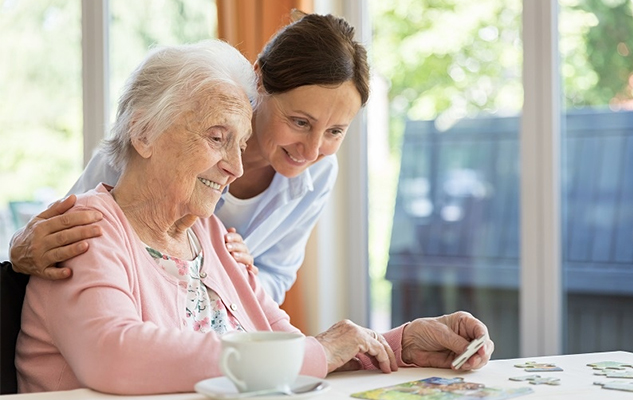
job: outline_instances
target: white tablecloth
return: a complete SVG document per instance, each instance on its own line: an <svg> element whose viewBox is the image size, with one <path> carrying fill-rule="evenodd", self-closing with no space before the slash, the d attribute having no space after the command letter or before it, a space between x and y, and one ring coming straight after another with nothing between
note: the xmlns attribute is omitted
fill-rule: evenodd
<svg viewBox="0 0 633 400"><path fill-rule="evenodd" d="M451 370L427 368L402 368L393 374L386 374L376 371L362 371L331 374L326 380L331 386L331 390L313 398L326 400L351 399L350 394L362 391L435 376L442 377L462 377L467 381L485 384L490 387L507 388L515 388L529 385L535 393L519 397L518 399L534 400L539 399L555 400L559 399L592 400L603 398L614 400L624 399L633 400L633 392L627 392L603 389L593 382L617 380L595 375L593 369L586 364L603 361L616 361L626 363L633 363L633 353L618 351L611 352L501 360L494 360L480 370L467 373L459 373ZM72 400L105 399L148 400L205 400L206 397L195 393L183 394L141 396L117 396L102 394L86 389L81 389L72 391L0 396L4 400L51 400L56 399ZM509 381L510 377L524 376L530 373L513 366L528 361L551 362L564 369L559 372L543 372L538 374L542 376L560 378L561 382L560 386L540 385L531 385L525 382ZM633 379L620 379L624 382L633 381Z"/></svg>

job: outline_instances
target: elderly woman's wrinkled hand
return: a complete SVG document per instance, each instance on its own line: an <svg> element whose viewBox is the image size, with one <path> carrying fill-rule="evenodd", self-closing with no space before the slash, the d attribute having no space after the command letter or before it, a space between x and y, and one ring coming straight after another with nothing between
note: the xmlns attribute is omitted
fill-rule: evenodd
<svg viewBox="0 0 633 400"><path fill-rule="evenodd" d="M37 276L46 279L54 280L67 278L71 276L71 270L67 268L57 268L57 263L64 261L87 251L89 246L85 239L102 235L99 227L91 224L102 219L101 213L94 211L82 211L70 213L65 213L75 204L76 196L72 195L54 203L47 209L32 218L25 227L18 231L14 236L10 251L10 259L16 272Z"/></svg>
<svg viewBox="0 0 633 400"><path fill-rule="evenodd" d="M483 367L489 360L494 348L494 343L490 340L486 326L480 321L467 312L458 312L434 318L420 318L409 323L404 329L402 341L402 358L405 363L412 364L421 367L450 368L453 360L466 349L471 341L485 335L486 339L485 344L459 369L464 370L471 370Z"/></svg>
<svg viewBox="0 0 633 400"><path fill-rule="evenodd" d="M362 327L348 320L344 320L335 324L326 331L315 337L325 349L328 366L328 372L354 369L354 366L359 366L358 361L354 359L357 354L362 353L370 356L374 365L385 373L389 373L398 369L395 355L385 339L380 335L373 331Z"/></svg>

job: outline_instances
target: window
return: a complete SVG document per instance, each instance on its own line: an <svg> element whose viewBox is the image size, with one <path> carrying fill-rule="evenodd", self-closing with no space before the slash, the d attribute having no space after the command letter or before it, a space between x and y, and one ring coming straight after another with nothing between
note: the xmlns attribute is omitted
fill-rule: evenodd
<svg viewBox="0 0 633 400"><path fill-rule="evenodd" d="M391 286L390 307L384 302L387 283L374 281L372 303L375 324L390 311L390 325L395 326L419 316L433 316L457 310L467 310L486 322L496 343L495 356L513 357L518 351L519 224L518 211L519 158L518 129L522 103L520 22L521 4L518 0L480 2L420 1L373 2L374 27L373 60L376 71L389 80L389 137L381 143L389 143L390 153L384 163L372 160L369 175L373 204L386 208L389 203L394 211L377 213L380 218L393 215L392 230L376 228L374 216L370 214L372 260L371 273L373 277L384 275ZM374 140L382 133L369 131L369 139Z"/></svg>
<svg viewBox="0 0 633 400"><path fill-rule="evenodd" d="M75 1L8 0L1 3L0 14L3 41L0 50L0 97L4 100L0 110L0 142L2 146L2 157L0 161L0 184L3 188L0 194L0 257L7 259L8 242L15 229L44 207L48 203L64 195L81 171L82 155L82 136L81 37L81 2Z"/></svg>
<svg viewBox="0 0 633 400"><path fill-rule="evenodd" d="M8 259L8 243L13 232L51 202L65 195L83 169L82 52L82 3L78 0L68 1L10 0L2 3L0 14L3 38L0 56L0 96L6 100L0 110L0 134L3 156L0 162L0 183L4 189L0 194L0 257ZM124 81L144 56L149 48L154 45L192 42L216 36L217 20L214 0L185 1L181 0L135 1L110 0L109 36L110 85L110 120L114 118L118 97ZM101 132L88 132L85 134L101 136ZM96 1L88 6L97 7L102 3Z"/></svg>
<svg viewBox="0 0 633 400"><path fill-rule="evenodd" d="M386 81L389 117L388 136L370 130L368 139L383 147L388 143L389 155L370 157L370 271L372 278L372 323L379 331L414 317L437 315L461 309L469 311L486 322L496 343L495 358L539 355L548 350L520 343L532 335L557 344L559 334L563 342L547 348L566 353L633 349L629 334L633 319L626 311L633 306L633 227L631 198L633 187L632 94L632 58L629 40L633 27L633 7L630 1L559 1L555 37L560 55L558 76L546 69L522 78L523 56L529 69L545 63L556 43L539 43L529 52L523 47L522 20L546 32L548 26L538 13L557 2L518 1L494 0L475 2L398 0L390 3L371 1L374 34L372 56L374 68ZM544 171L538 179L553 180L560 174L560 248L561 285L552 289L541 273L550 266L521 260L522 228L520 207L522 167L532 174L544 164L537 156L520 160L521 148L541 133L525 129L522 80L541 86L548 79L561 82L562 94L553 89L553 96L562 98L560 139L560 169ZM531 331L522 316L527 309L532 316L562 305L562 323L551 330L545 323ZM533 120L546 120L549 104L528 117ZM522 280L521 264L539 279Z"/></svg>
<svg viewBox="0 0 633 400"><path fill-rule="evenodd" d="M561 0L559 24L564 117L562 128L563 157L561 186L563 205L562 221L563 289L567 307L564 317L566 321L565 351L571 353L633 349L633 338L629 333L633 325L633 243L633 103L633 57L630 39L633 34L633 4L629 1L578 1Z"/></svg>

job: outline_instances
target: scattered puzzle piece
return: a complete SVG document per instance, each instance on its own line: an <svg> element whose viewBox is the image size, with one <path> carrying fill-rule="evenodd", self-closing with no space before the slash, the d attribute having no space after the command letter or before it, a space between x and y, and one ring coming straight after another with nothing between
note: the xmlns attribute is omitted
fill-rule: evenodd
<svg viewBox="0 0 633 400"><path fill-rule="evenodd" d="M620 370L612 370L604 369L598 371L593 374L595 375L599 375L604 376L608 378L622 378L633 379L633 370L628 370L624 371Z"/></svg>
<svg viewBox="0 0 633 400"><path fill-rule="evenodd" d="M633 392L633 382L611 381L607 382L594 382L595 385L600 385L604 389L618 390L625 391Z"/></svg>
<svg viewBox="0 0 633 400"><path fill-rule="evenodd" d="M541 384L556 385L560 385L560 379L556 378L545 378L540 376L536 374L529 375L509 378L510 380L517 381L526 381L532 384L537 385Z"/></svg>
<svg viewBox="0 0 633 400"><path fill-rule="evenodd" d="M560 385L560 379L556 378L548 377L550 378L539 378L532 380L529 381L530 384L539 385L539 384L556 385Z"/></svg>
<svg viewBox="0 0 633 400"><path fill-rule="evenodd" d="M622 370L626 368L627 367L633 368L633 364L629 364L620 362L608 361L602 361L604 362L590 363L586 365L589 366L599 370L610 369Z"/></svg>
<svg viewBox="0 0 633 400"><path fill-rule="evenodd" d="M528 375L517 377L513 377L509 378L510 380L515 381L527 381L532 380L538 378L540 378L540 375L534 374L530 374L532 375Z"/></svg>
<svg viewBox="0 0 633 400"><path fill-rule="evenodd" d="M523 364L516 364L515 367L522 368L528 372L542 372L559 371L563 371L563 369L551 363L545 363L527 362Z"/></svg>

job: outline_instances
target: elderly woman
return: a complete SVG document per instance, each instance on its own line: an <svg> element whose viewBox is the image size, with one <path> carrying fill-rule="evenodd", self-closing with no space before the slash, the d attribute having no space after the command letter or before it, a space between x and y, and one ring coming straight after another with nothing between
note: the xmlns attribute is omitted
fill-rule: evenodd
<svg viewBox="0 0 633 400"><path fill-rule="evenodd" d="M98 224L104 235L90 239L90 251L64 262L73 272L73 279L54 281L33 276L27 288L16 358L21 392L60 390L82 387L119 394L142 394L192 391L195 382L219 375L220 335L228 331L297 331L251 272L239 264L224 246L225 227L212 213L224 189L243 173L241 158L251 131L252 106L257 104L256 77L248 62L232 47L220 41L206 41L198 44L160 48L151 53L129 79L121 99L112 138L107 141L109 160L123 171L115 187L102 184L79 197L72 211L93 210L104 215ZM323 377L335 370L362 368L391 371L405 365L449 367L456 353L463 351L471 339L488 333L485 326L467 313L459 313L432 319L419 319L381 335L344 320L320 335L307 338L302 374ZM493 346L490 340L465 368L479 368L488 361Z"/></svg>

